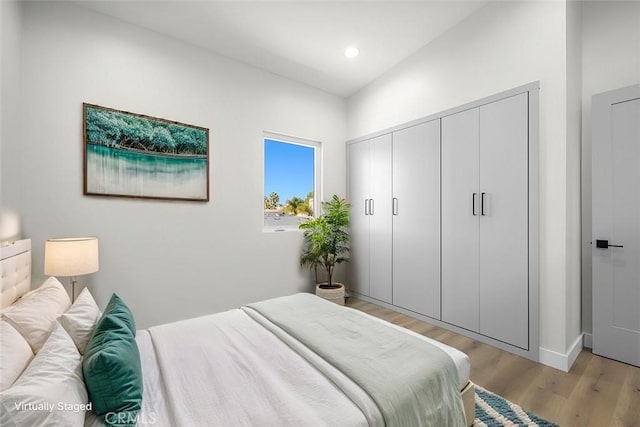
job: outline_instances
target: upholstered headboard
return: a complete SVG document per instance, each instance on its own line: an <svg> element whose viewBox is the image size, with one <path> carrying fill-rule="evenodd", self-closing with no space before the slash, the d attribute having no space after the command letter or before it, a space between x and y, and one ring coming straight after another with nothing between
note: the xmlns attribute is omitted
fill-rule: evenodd
<svg viewBox="0 0 640 427"><path fill-rule="evenodd" d="M0 308L4 308L8 306L31 289L31 239L24 239L7 246L0 247Z"/></svg>

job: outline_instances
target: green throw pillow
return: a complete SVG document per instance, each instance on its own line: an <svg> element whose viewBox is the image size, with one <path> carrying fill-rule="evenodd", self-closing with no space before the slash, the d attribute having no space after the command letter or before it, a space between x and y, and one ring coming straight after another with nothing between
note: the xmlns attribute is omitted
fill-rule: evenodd
<svg viewBox="0 0 640 427"><path fill-rule="evenodd" d="M96 326L95 331L86 347L83 363L83 373L90 400L93 404L93 409L100 418L108 425L135 425L138 413L141 407L143 386L141 365L139 351L135 341L135 325L130 310L115 293L111 299L102 317Z"/></svg>
<svg viewBox="0 0 640 427"><path fill-rule="evenodd" d="M124 322L135 337L136 333L136 327L134 319L132 314L129 308L124 302L118 295L114 293L110 299L105 309L105 316L108 312L111 317L116 317Z"/></svg>

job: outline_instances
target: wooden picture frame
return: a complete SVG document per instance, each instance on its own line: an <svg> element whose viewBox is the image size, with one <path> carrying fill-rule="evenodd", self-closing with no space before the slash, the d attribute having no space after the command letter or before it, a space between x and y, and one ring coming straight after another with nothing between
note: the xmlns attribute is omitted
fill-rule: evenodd
<svg viewBox="0 0 640 427"><path fill-rule="evenodd" d="M170 200L199 201L209 202L209 129L201 127L155 117L115 109L83 102L83 191L85 195Z"/></svg>

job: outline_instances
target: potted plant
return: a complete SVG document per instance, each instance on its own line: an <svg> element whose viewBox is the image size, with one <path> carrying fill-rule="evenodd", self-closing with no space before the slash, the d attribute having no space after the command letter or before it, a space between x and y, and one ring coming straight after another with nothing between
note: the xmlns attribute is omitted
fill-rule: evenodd
<svg viewBox="0 0 640 427"><path fill-rule="evenodd" d="M346 256L349 251L349 233L350 205L344 200L334 195L330 202L322 202L323 214L315 218L311 218L298 227L304 231L305 243L300 260L300 266L314 268L316 279L316 295L344 306L345 285L334 282L333 277L335 266L348 260ZM318 283L318 268L325 270L328 282Z"/></svg>

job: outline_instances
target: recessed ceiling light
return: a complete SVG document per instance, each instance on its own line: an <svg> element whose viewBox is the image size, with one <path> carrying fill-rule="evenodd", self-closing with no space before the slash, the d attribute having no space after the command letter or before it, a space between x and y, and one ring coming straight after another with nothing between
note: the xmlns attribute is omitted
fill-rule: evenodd
<svg viewBox="0 0 640 427"><path fill-rule="evenodd" d="M352 47L347 47L344 52L344 55L348 58L354 58L358 56L360 51L359 50L357 47L351 46Z"/></svg>

